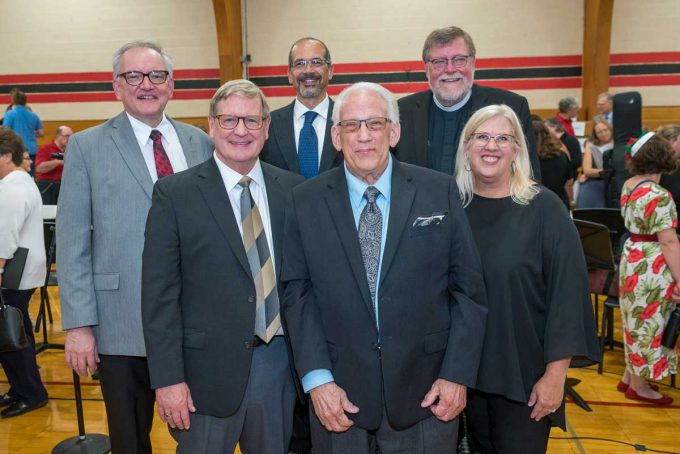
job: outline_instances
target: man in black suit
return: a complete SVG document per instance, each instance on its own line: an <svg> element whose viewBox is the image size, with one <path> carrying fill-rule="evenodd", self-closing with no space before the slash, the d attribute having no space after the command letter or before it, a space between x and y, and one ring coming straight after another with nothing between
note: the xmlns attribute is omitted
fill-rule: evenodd
<svg viewBox="0 0 680 454"><path fill-rule="evenodd" d="M455 452L458 422L454 419L466 404L466 387L475 385L486 318L485 295L480 262L454 180L449 176L427 169L398 162L388 150L399 142L400 130L397 102L389 91L374 83L358 83L345 90L337 99L333 113L332 141L343 154L345 165L329 171L294 189L286 213L283 280L286 286L282 307L298 373L313 403L312 426L312 451L320 453L374 453L377 445L381 452Z"/></svg>
<svg viewBox="0 0 680 454"><path fill-rule="evenodd" d="M272 112L271 118L270 137L266 142L261 155L263 161L283 169L302 174L306 178L310 178L342 163L342 155L333 149L330 137L331 122L330 117L333 107L333 102L327 94L327 86L333 75L333 69L330 53L323 41L309 37L297 41L291 47L288 59L288 79L297 93L296 99L289 105Z"/></svg>
<svg viewBox="0 0 680 454"><path fill-rule="evenodd" d="M142 315L152 389L155 388L160 418L171 426L178 443L178 453L214 453L233 452L238 441L243 452L272 453L286 452L291 434L296 387L280 320L278 274L281 270L283 219L286 194L303 178L261 162L258 158L269 127L269 110L262 92L250 81L235 80L222 85L210 102L209 130L215 145L214 157L192 169L161 180L155 186L145 234L142 282Z"/></svg>
<svg viewBox="0 0 680 454"><path fill-rule="evenodd" d="M402 139L394 150L396 156L400 161L434 169L452 175L455 167L455 157L464 125L473 113L482 107L493 104L506 104L514 110L520 119L528 145L534 179L540 180L540 167L531 125L529 106L525 98L509 91L474 84L476 50L470 34L457 27L452 26L432 31L424 43L422 57L430 89L407 96L399 100L399 106L402 125Z"/></svg>

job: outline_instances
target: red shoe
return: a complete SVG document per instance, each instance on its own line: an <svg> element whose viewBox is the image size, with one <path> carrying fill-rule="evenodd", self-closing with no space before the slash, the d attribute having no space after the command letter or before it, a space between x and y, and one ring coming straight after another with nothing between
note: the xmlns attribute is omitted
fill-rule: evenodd
<svg viewBox="0 0 680 454"><path fill-rule="evenodd" d="M650 398L639 395L633 388L629 387L625 393L625 397L629 399L653 404L658 405L669 405L673 402L673 398L663 395L658 398Z"/></svg>
<svg viewBox="0 0 680 454"><path fill-rule="evenodd" d="M617 385L617 391L624 393L628 390L629 387L630 386L622 381L618 381L620 382ZM649 383L649 387L654 391L658 391L659 389L658 385L651 383Z"/></svg>

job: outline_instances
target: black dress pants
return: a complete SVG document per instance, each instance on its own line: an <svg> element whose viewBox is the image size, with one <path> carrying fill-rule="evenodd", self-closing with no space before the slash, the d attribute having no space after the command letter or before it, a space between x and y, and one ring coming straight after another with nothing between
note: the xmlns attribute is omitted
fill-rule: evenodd
<svg viewBox="0 0 680 454"><path fill-rule="evenodd" d="M100 355L99 372L102 392L105 404L112 450L112 454L148 454L152 452L149 434L152 428L154 412L155 393L151 388L147 362L146 358L142 357L107 355Z"/></svg>
<svg viewBox="0 0 680 454"><path fill-rule="evenodd" d="M57 205L60 189L60 181L55 181L42 180L36 182L37 185L42 197L43 205Z"/></svg>
<svg viewBox="0 0 680 454"><path fill-rule="evenodd" d="M511 454L537 454L546 452L552 423L547 416L537 422L530 418L533 408L524 403L512 401L502 396L475 391L469 391L465 412L467 416L468 434L473 444L476 452L486 454L496 453Z"/></svg>
<svg viewBox="0 0 680 454"><path fill-rule="evenodd" d="M13 290L3 289L2 294L7 305L15 307L21 310L23 317L24 330L29 341L29 346L22 350L18 351L0 353L0 361L10 385L9 395L31 405L47 399L47 392L41 381L36 361L35 344L32 324L28 312L28 306L35 289L23 290Z"/></svg>

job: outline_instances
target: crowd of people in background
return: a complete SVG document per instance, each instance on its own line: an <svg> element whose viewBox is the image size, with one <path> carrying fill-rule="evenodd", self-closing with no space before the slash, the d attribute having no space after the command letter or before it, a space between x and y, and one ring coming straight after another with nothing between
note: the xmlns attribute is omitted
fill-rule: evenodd
<svg viewBox="0 0 680 454"><path fill-rule="evenodd" d="M40 204L58 205L57 255L66 362L83 377L99 369L113 452L150 452L154 405L179 445L178 452L232 452L237 442L253 452L455 452L460 412L466 410L468 435L478 452L546 452L551 426L565 428L564 383L573 356L595 363L600 359L584 257L569 209L605 207L603 156L614 146L612 94L601 93L591 131L582 148L573 126L580 107L575 97L561 98L555 115L545 119L531 115L526 98L508 91L474 84L476 49L471 36L457 26L433 30L424 42L422 58L429 89L398 99L385 88L373 83L354 83L333 100L326 93L334 72L330 51L321 40L307 37L292 43L288 57L288 77L297 95L292 104L271 112L262 91L248 80L224 83L210 102L207 133L169 118L164 110L174 91L173 59L156 43L141 41L124 44L113 56L113 89L124 111L103 124L75 134L67 125L58 126L54 139L38 149L36 139L44 134L43 125L20 89L13 89L0 134L0 204L12 190L30 202L25 212L12 205L17 219L38 229ZM649 314L659 328L680 295L674 284L680 275L674 199L680 198L680 175L675 172L680 154L680 126L665 126L631 153L634 178L625 185L623 218L636 236L626 246L621 288L628 368L620 383L627 398L664 405L673 401L646 384L676 370L678 358L641 332L638 308L650 306L629 279L638 272L638 243L655 243L643 251L653 280L663 277L659 310ZM0 400L3 416L16 416L43 406L48 400L35 366L35 354L27 350L21 360L30 370L32 389L24 390L12 376L13 363L0 355L12 388ZM28 302L45 273L44 249L36 248L35 271L9 301L23 310L29 334ZM0 235L0 270L18 246L36 243L7 228ZM645 229L637 219L653 212L657 217ZM647 156L664 155L664 165L642 160ZM649 183L644 197L636 195L641 183Z"/></svg>

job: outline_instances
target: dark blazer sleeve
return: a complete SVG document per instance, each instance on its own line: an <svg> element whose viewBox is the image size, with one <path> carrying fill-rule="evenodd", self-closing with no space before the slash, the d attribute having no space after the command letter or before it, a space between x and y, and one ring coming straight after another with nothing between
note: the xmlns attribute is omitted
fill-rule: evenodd
<svg viewBox="0 0 680 454"><path fill-rule="evenodd" d="M539 159L530 116L530 110L526 98L522 97L516 112L521 123L526 140L534 179L535 181L540 182L541 178L540 160Z"/></svg>
<svg viewBox="0 0 680 454"><path fill-rule="evenodd" d="M166 181L159 180L154 188L151 207L147 218L142 263L142 319L147 356L152 388L154 389L180 383L185 381L182 346L183 326L179 299L181 292L181 281L179 235L173 204L167 190Z"/></svg>
<svg viewBox="0 0 680 454"><path fill-rule="evenodd" d="M452 237L450 254L449 289L451 305L451 323L448 344L440 372L438 377L471 387L475 386L481 355L486 325L487 301L480 257L459 197L455 181L451 179L449 195L450 216L453 224L451 227Z"/></svg>
<svg viewBox="0 0 680 454"><path fill-rule="evenodd" d="M299 228L298 216L294 194L295 190L288 198L284 234L284 254L282 278L285 288L282 305L282 311L288 331L295 361L295 366L300 377L304 377L309 372L316 369L325 369L332 370L331 362L325 335L322 328L323 324L316 303Z"/></svg>

